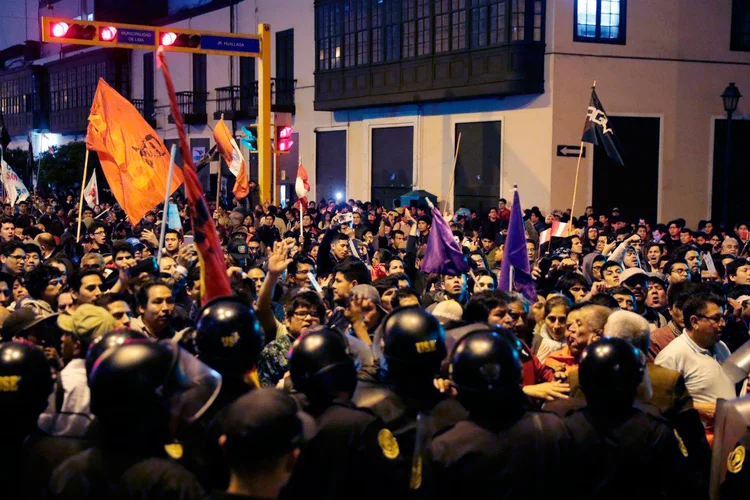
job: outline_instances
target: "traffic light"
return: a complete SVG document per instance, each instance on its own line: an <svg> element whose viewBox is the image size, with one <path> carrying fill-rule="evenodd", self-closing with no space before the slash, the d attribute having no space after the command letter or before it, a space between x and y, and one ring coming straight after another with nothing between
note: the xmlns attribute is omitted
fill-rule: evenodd
<svg viewBox="0 0 750 500"><path fill-rule="evenodd" d="M289 126L276 126L276 135L275 146L276 152L281 153L288 153L291 149L294 144L292 134L293 136L293 127Z"/></svg>
<svg viewBox="0 0 750 500"><path fill-rule="evenodd" d="M97 34L97 29L93 24L75 23L70 23L63 21L55 22L49 24L49 34L51 38L57 39L80 40L93 40Z"/></svg>
<svg viewBox="0 0 750 500"><path fill-rule="evenodd" d="M240 139L241 144L248 148L251 153L257 153L258 151L257 137L248 127L244 126L240 129L245 135L245 137Z"/></svg>
<svg viewBox="0 0 750 500"><path fill-rule="evenodd" d="M160 38L161 44L166 47L177 48L184 48L195 49L201 47L201 35L192 33L179 33L169 31L171 32L160 32Z"/></svg>

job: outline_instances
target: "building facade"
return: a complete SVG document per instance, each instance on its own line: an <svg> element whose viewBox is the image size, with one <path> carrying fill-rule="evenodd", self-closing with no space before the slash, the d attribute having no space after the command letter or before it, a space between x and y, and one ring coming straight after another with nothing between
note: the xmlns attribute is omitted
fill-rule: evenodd
<svg viewBox="0 0 750 500"><path fill-rule="evenodd" d="M717 216L721 210L727 129L721 94L730 81L742 91L750 88L750 3L738 0L724 0L699 4L668 0L653 2L613 0L254 0L202 2L187 0L132 1L130 10L118 11L111 0L40 2L36 0L10 0L35 15L56 15L216 31L255 32L259 23L268 23L273 31L272 66L274 81L273 109L281 120L295 126L295 147L280 159L279 179L283 198L290 197L298 162L305 164L317 199L336 197L386 202L412 189L424 189L458 205L485 210L518 185L524 207L538 206L543 210L570 208L582 130L593 82L623 148L624 168L585 145L575 212L591 204L603 212L617 206L625 215L663 221L684 216L693 227L698 220ZM17 43L1 48L6 70L0 74L0 101L9 127L21 145L29 128L66 140L83 135L94 80L102 75L132 101L169 144L178 138L170 119L165 86L151 53L39 45L39 23L30 20ZM212 127L222 115L237 133L257 117L256 65L253 59L169 53L168 59L186 116L194 157L210 148ZM729 205L742 216L750 209L743 193L750 157L750 121L745 121L746 100L741 100L732 125ZM203 178L208 190L213 184L206 171Z"/></svg>

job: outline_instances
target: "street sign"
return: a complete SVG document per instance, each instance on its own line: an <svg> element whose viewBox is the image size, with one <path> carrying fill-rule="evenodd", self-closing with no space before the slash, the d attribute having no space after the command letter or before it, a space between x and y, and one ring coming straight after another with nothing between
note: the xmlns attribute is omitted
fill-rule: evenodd
<svg viewBox="0 0 750 500"><path fill-rule="evenodd" d="M150 30L127 28L120 28L117 32L118 45L125 44L145 46L154 46L156 43L156 33L154 29Z"/></svg>
<svg viewBox="0 0 750 500"><path fill-rule="evenodd" d="M557 157L577 157L581 154L581 150L582 146L578 145L557 145ZM583 151L581 157L584 158L586 157L586 149L587 148L583 147Z"/></svg>
<svg viewBox="0 0 750 500"><path fill-rule="evenodd" d="M229 50L251 54L258 54L260 51L260 41L256 38L243 38L208 35L201 36L201 48L206 50L221 51Z"/></svg>

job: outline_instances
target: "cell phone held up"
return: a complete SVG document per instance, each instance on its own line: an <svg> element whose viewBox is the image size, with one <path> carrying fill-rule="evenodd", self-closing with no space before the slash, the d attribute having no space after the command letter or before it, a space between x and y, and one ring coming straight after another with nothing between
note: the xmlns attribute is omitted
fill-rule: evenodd
<svg viewBox="0 0 750 500"><path fill-rule="evenodd" d="M138 277L140 274L145 272L157 277L159 270L157 261L155 257L148 257L150 258L143 259L139 261L133 266L126 270L127 275L131 278Z"/></svg>

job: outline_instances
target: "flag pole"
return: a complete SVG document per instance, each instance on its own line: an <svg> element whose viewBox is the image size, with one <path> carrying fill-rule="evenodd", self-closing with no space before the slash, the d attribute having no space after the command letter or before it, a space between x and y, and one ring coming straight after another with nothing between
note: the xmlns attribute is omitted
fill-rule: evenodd
<svg viewBox="0 0 750 500"><path fill-rule="evenodd" d="M80 197L79 202L78 218L77 229L77 235L76 242L80 241L81 228L82 220L81 221L84 196L84 192L86 184L87 171L89 159L89 155L90 151L86 148L83 177Z"/></svg>
<svg viewBox="0 0 750 500"><path fill-rule="evenodd" d="M455 177L455 171L456 169L458 156L460 148L461 140L461 133L459 133L456 146L456 150L454 155L451 178L450 180L449 189L446 198L445 211L448 212L449 205L448 198L451 194L453 188ZM455 209L455 206L452 207ZM455 205L455 203L452 204Z"/></svg>
<svg viewBox="0 0 750 500"><path fill-rule="evenodd" d="M568 232L569 236L572 232L573 224L573 220L575 216L575 209L577 194L579 178L581 163L584 149L585 145L583 140L580 145L580 149L578 158L575 178L574 183L574 187L573 198L571 208L571 218L569 227Z"/></svg>
<svg viewBox="0 0 750 500"><path fill-rule="evenodd" d="M163 251L167 226L168 221L169 203L169 199L171 192L172 178L175 166L176 144L173 143L171 147L170 156L170 162L168 175L166 183L166 191L164 205L162 224L160 235L158 252L157 253L157 264L159 267Z"/></svg>

